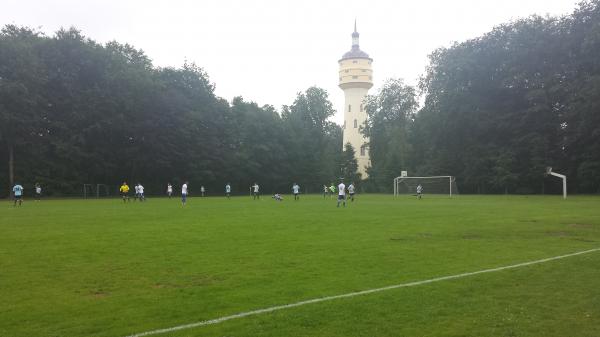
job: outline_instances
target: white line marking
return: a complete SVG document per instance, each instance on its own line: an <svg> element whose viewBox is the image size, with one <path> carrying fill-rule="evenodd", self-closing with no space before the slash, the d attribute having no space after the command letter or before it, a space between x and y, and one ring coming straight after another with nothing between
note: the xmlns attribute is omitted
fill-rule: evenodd
<svg viewBox="0 0 600 337"><path fill-rule="evenodd" d="M512 265L453 275L395 285L379 288L319 298L289 304L270 307L236 314L205 321L198 322L167 328L144 332L125 337L140 337L165 333L181 330L204 326L218 324L229 320L287 309L306 305L316 303L364 295L399 288L416 286L430 283L466 277L481 274L533 265L589 253L600 251L599 248L558 256L532 261Z"/></svg>

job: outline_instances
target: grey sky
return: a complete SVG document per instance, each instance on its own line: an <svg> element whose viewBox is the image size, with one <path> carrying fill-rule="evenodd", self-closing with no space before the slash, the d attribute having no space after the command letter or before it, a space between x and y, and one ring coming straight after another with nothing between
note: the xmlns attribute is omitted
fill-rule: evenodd
<svg viewBox="0 0 600 337"><path fill-rule="evenodd" d="M313 85L326 89L337 111L341 109L343 102L343 93L337 86L338 59L350 48L354 17L358 20L361 48L374 59L374 92L389 77L400 77L410 84L415 84L427 65L427 55L437 48L478 36L490 30L496 25L533 14L546 15L571 14L578 1L568 0L458 0L450 1L432 0L410 1L349 0L257 1L231 0L199 1L177 0L166 1L66 0L52 1L0 0L0 25L11 23L39 28L49 34L62 27L76 26L83 34L99 42L114 40L129 43L144 50L157 66L181 66L186 59L194 62L205 69L216 86L216 94L229 100L240 95L261 105L272 104L279 109L281 105L292 103L297 93ZM339 124L343 117L339 112L334 119Z"/></svg>

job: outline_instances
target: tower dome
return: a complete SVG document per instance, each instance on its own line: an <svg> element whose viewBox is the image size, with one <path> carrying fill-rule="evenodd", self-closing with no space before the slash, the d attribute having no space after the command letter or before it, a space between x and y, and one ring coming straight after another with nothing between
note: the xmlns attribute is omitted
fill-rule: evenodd
<svg viewBox="0 0 600 337"><path fill-rule="evenodd" d="M354 31L352 34L352 45L351 50L347 52L342 56L341 60L356 58L359 58L370 59L369 55L365 52L360 49L359 44L359 34L357 31L356 25L356 21L355 20Z"/></svg>

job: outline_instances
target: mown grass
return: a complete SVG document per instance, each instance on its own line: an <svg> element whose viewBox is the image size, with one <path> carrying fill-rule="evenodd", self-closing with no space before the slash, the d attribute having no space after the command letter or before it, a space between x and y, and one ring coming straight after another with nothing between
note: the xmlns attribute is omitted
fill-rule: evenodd
<svg viewBox="0 0 600 337"><path fill-rule="evenodd" d="M243 198L191 198L185 208L175 199L151 199L144 203L123 204L120 200L64 200L26 201L20 209L6 203L0 210L0 336L121 336L179 325L297 301L502 266L600 247L600 197L572 197L565 201L556 196L460 196L456 198L395 198L384 195L367 195L345 208L335 208L335 200L305 195L298 203L288 198L280 204L266 197L259 201ZM600 252L537 265L300 307L162 335L167 336L564 336L600 336Z"/></svg>

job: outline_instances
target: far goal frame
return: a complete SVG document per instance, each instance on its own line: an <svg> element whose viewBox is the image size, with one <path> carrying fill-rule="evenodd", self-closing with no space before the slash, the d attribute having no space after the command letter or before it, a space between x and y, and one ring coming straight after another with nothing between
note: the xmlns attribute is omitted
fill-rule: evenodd
<svg viewBox="0 0 600 337"><path fill-rule="evenodd" d="M394 178L393 185L394 197L396 197L400 195L399 190L399 183L404 180L415 179L415 180L432 179L448 179L449 193L449 197L453 196L452 188L452 184L456 182L456 178L453 176L427 176L417 177L403 176L404 175Z"/></svg>

